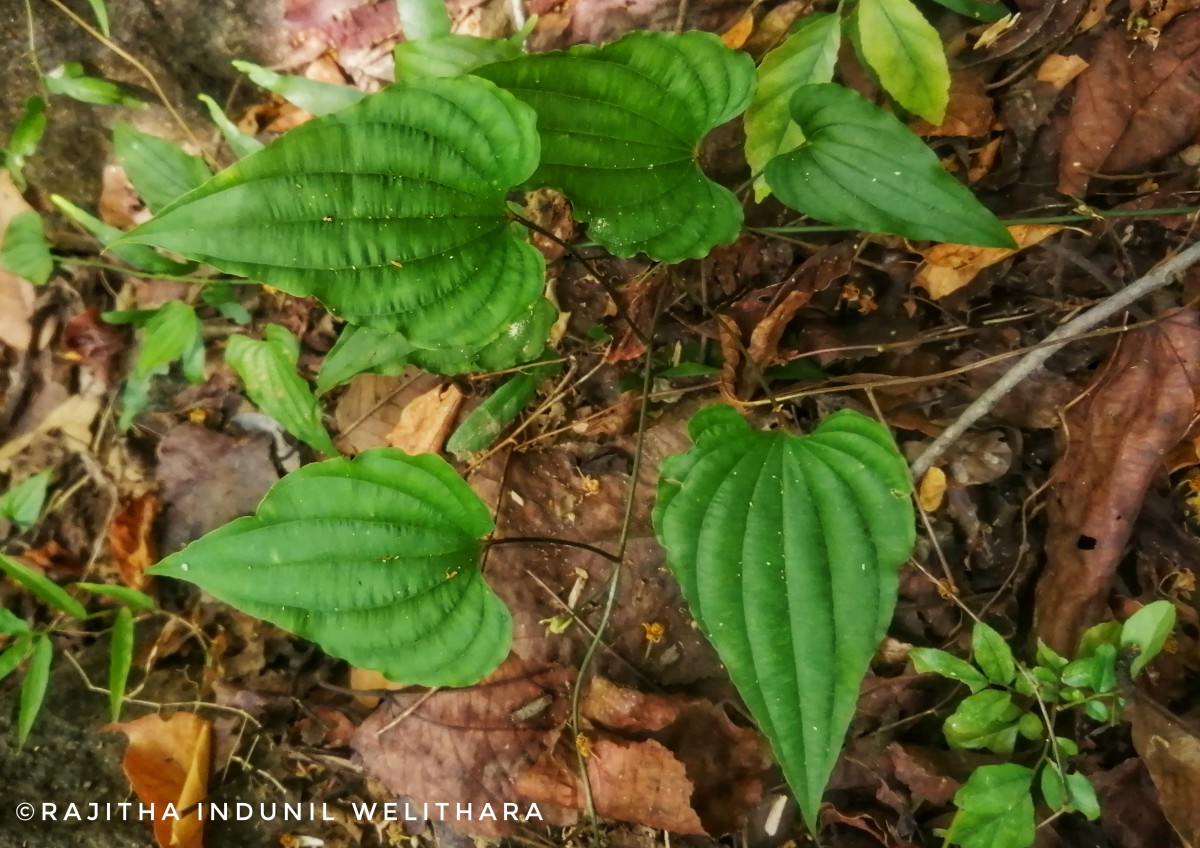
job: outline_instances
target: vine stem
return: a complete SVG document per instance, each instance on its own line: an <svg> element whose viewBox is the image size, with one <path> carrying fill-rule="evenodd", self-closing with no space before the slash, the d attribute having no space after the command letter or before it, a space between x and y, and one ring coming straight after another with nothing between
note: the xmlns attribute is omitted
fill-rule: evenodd
<svg viewBox="0 0 1200 848"><path fill-rule="evenodd" d="M1145 275L1058 328L1047 336L1043 343L1016 362L1000 379L968 406L961 415L918 456L911 466L912 477L919 480L946 451L1009 392L1076 336L1093 328L1123 310L1135 301L1168 285L1180 274L1200 261L1200 240L1173 257L1161 263Z"/></svg>
<svg viewBox="0 0 1200 848"><path fill-rule="evenodd" d="M523 544L540 544L559 545L577 548L597 555L612 563L620 563L620 556L584 542L552 537L532 537L507 537L490 540L487 544L488 549L502 545Z"/></svg>

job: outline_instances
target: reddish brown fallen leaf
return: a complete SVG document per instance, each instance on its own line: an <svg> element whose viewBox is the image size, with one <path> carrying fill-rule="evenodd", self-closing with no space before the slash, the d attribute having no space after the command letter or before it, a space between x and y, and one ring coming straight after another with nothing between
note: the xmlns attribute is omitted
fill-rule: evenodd
<svg viewBox="0 0 1200 848"><path fill-rule="evenodd" d="M1172 829L1161 808L1158 791L1140 757L1131 757L1109 770L1088 775L1096 789L1103 814L1100 823L1113 848L1158 848L1172 843Z"/></svg>
<svg viewBox="0 0 1200 848"><path fill-rule="evenodd" d="M1197 403L1197 391L1200 386L1200 328L1195 310L1176 312L1155 325L1128 333L1092 386L1089 396L1066 413L1070 441L1051 473L1047 539L1047 567L1038 586L1035 621L1039 637L1061 654L1072 655L1080 630L1102 618L1113 577L1152 479L1162 470L1164 457L1186 434Z"/></svg>
<svg viewBox="0 0 1200 848"><path fill-rule="evenodd" d="M966 286L983 270L1005 260L1021 250L1028 248L1061 231L1064 227L1056 225L1015 225L1007 228L1019 247L1015 249L1001 248L990 248L953 244L937 244L922 253L924 260L915 273L913 284L925 288L933 299L942 298Z"/></svg>
<svg viewBox="0 0 1200 848"><path fill-rule="evenodd" d="M959 781L941 771L934 760L918 747L893 743L887 747L887 753L891 761L896 778L910 790L914 796L937 806L948 805L961 785Z"/></svg>
<svg viewBox="0 0 1200 848"><path fill-rule="evenodd" d="M1197 734L1156 704L1141 697L1134 699L1129 711L1134 747L1139 753L1157 789L1163 813L1184 843L1191 848L1200 847L1200 806L1197 802L1197 787L1200 783L1200 739Z"/></svg>
<svg viewBox="0 0 1200 848"><path fill-rule="evenodd" d="M1090 65L1079 80L1061 150L1058 191L1068 195L1084 196L1093 174L1132 174L1143 170L1189 143L1200 129L1200 111L1194 107L1200 92L1200 13L1182 16L1165 30L1157 47L1142 42L1132 43L1124 30L1111 30L1101 38Z"/></svg>
<svg viewBox="0 0 1200 848"><path fill-rule="evenodd" d="M155 813L154 834L160 848L203 848L203 821L194 813L185 816L184 811L205 800L210 766L211 740L211 723L191 713L176 713L166 718L154 713L132 721L105 725L102 729L122 732L130 739L123 758L123 768L137 795L145 804L153 804Z"/></svg>
<svg viewBox="0 0 1200 848"><path fill-rule="evenodd" d="M116 561L121 581L127 586L140 590L145 588L147 580L143 572L158 560L154 534L154 525L160 511L159 501L153 493L148 492L128 502L107 527L107 537L110 550Z"/></svg>
<svg viewBox="0 0 1200 848"><path fill-rule="evenodd" d="M955 71L951 78L948 107L941 123L934 125L922 119L915 119L909 122L910 128L919 135L934 137L965 137L976 138L986 135L992 127L995 117L994 105L987 93L983 79L969 71Z"/></svg>
<svg viewBox="0 0 1200 848"><path fill-rule="evenodd" d="M602 677L596 677L591 681L580 707L582 715L594 722L615 730L657 731L667 726L678 718L680 707L678 700L665 696L650 694L619 686Z"/></svg>

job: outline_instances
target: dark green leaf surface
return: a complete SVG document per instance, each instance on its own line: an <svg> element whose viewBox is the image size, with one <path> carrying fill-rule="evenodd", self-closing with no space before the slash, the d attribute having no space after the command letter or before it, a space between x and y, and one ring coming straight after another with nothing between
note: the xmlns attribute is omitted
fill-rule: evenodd
<svg viewBox="0 0 1200 848"><path fill-rule="evenodd" d="M557 369L556 365L542 365L514 375L493 392L484 402L471 411L446 442L445 450L460 459L489 447L517 417L535 396L539 382Z"/></svg>
<svg viewBox="0 0 1200 848"><path fill-rule="evenodd" d="M265 340L255 340L243 335L235 335L230 338L226 352L226 360L242 379L247 395L253 403L281 424L289 433L327 455L336 456L338 452L323 424L321 408L308 383L297 373L298 341L287 329L279 325L270 325L265 329Z"/></svg>
<svg viewBox="0 0 1200 848"><path fill-rule="evenodd" d="M122 607L118 611L113 624L110 649L109 690L110 721L117 722L119 718L131 666L134 643L134 633L132 613L128 607Z"/></svg>
<svg viewBox="0 0 1200 848"><path fill-rule="evenodd" d="M772 747L810 825L815 825L820 801L856 705L860 683L891 619L897 592L897 568L909 557L916 535L906 466L885 427L849 410L833 414L807 437L752 430L732 408L717 405L698 412L689 425L694 449L664 461L654 516L655 530L696 620L719 653L734 682Z"/></svg>
<svg viewBox="0 0 1200 848"><path fill-rule="evenodd" d="M988 687L988 679L979 669L954 655L942 650L927 648L912 648L909 655L915 670L920 673L934 673L963 683L968 686L972 694Z"/></svg>
<svg viewBox="0 0 1200 848"><path fill-rule="evenodd" d="M242 518L206 536L152 568L148 573L191 581L223 601L321 645L329 653L364 668L377 670L393 680L430 686L461 686L475 683L496 668L508 653L512 624L508 611L483 580L480 568L481 539L494 529L488 509L445 461L433 455L409 456L394 449L366 450L354 460L337 459L308 465L284 478L269 491L254 517Z"/></svg>
<svg viewBox="0 0 1200 848"><path fill-rule="evenodd" d="M12 131L7 148L3 153L4 163L19 191L24 192L27 186L23 170L28 158L36 153L46 127L46 102L43 97L35 95L26 98L22 114Z"/></svg>
<svg viewBox="0 0 1200 848"><path fill-rule="evenodd" d="M117 243L124 235L120 230L107 224L59 195L51 195L51 201L66 215L98 239L108 253L136 268L144 271L174 275L184 275L195 269L195 263L180 263L161 255L145 245L121 242Z"/></svg>
<svg viewBox="0 0 1200 848"><path fill-rule="evenodd" d="M601 48L583 45L561 52L536 54L477 69L475 73L493 81L535 109L542 143L541 163L527 186L559 188L571 199L575 217L589 222L589 236L620 257L643 253L664 263L703 257L716 245L732 242L740 230L743 212L732 193L706 178L696 162L698 145L709 131L739 115L749 103L754 89L754 67L749 55L728 49L715 35L699 32L678 34L635 32Z"/></svg>
<svg viewBox="0 0 1200 848"><path fill-rule="evenodd" d="M0 655L0 681L2 681L17 668L32 653L34 636L27 631L19 635Z"/></svg>
<svg viewBox="0 0 1200 848"><path fill-rule="evenodd" d="M141 345L133 374L135 378L149 376L182 357L198 344L202 344L201 324L192 307L180 301L170 301L158 309L155 314L146 324L143 331Z"/></svg>
<svg viewBox="0 0 1200 848"><path fill-rule="evenodd" d="M113 141L116 154L133 186L152 212L156 212L189 191L198 187L211 177L210 170L201 158L187 153L177 145L164 139L143 133L124 123L118 123L113 130Z"/></svg>
<svg viewBox="0 0 1200 848"><path fill-rule="evenodd" d="M544 260L508 216L506 194L533 174L539 156L534 113L510 95L479 79L469 78L417 80L370 95L349 108L306 123L218 175L128 235L126 241L157 245L297 295L314 295L335 312L356 323L399 332L415 345L432 348L475 347L492 339L542 294Z"/></svg>
<svg viewBox="0 0 1200 848"><path fill-rule="evenodd" d="M147 610L154 609L156 605L154 600L146 594L131 588L109 584L101 584L86 582L78 582L71 585L90 593L116 600L134 610Z"/></svg>
<svg viewBox="0 0 1200 848"><path fill-rule="evenodd" d="M987 689L962 699L954 713L944 722L943 731L950 748L987 749L1002 753L1011 753L1018 733L1018 723L1023 711L1013 702L1011 693L996 689Z"/></svg>
<svg viewBox="0 0 1200 848"><path fill-rule="evenodd" d="M33 639L33 647L20 693L17 723L18 733L18 747L23 747L30 733L43 704L48 684L53 652L53 645L47 634L38 634Z"/></svg>
<svg viewBox="0 0 1200 848"><path fill-rule="evenodd" d="M893 115L880 109L855 92L835 84L822 84L799 87L792 99L790 108L806 139L798 149L775 158L766 168L765 179L779 199L790 207L825 222L854 229L898 234L909 238L998 247L1016 247L1006 228L942 167L936 155Z"/></svg>
<svg viewBox="0 0 1200 848"><path fill-rule="evenodd" d="M3 243L0 247L0 264L19 277L37 285L45 285L53 271L53 261L45 235L41 217L36 211L26 210L13 217L4 233Z"/></svg>
<svg viewBox="0 0 1200 848"><path fill-rule="evenodd" d="M32 593L42 601L60 610L73 618L81 619L87 616L85 608L62 588L41 574L13 558L0 554L0 570Z"/></svg>
<svg viewBox="0 0 1200 848"><path fill-rule="evenodd" d="M989 2L985 0L933 0L939 4L960 14L978 21L989 22L994 22L1010 14L1009 10L1000 2Z"/></svg>

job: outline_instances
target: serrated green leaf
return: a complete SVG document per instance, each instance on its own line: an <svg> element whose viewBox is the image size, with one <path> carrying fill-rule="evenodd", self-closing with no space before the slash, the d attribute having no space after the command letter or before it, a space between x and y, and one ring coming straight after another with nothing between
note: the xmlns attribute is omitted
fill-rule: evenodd
<svg viewBox="0 0 1200 848"><path fill-rule="evenodd" d="M1094 787L1085 775L1077 772L1066 774L1065 780L1067 792L1070 798L1072 807L1090 821L1099 819L1101 812L1098 798Z"/></svg>
<svg viewBox="0 0 1200 848"><path fill-rule="evenodd" d="M983 622L977 622L974 626L972 634L972 651L975 662L993 683L1004 686L1012 683L1016 676L1016 663L1011 649L999 633Z"/></svg>
<svg viewBox="0 0 1200 848"><path fill-rule="evenodd" d="M539 383L557 369L555 365L543 365L518 373L505 382L467 416L446 442L445 450L461 459L489 447L516 418L534 397Z"/></svg>
<svg viewBox="0 0 1200 848"><path fill-rule="evenodd" d="M457 34L449 34L434 39L399 42L394 49L395 78L397 82L421 78L460 76L484 65L516 58L522 54L519 45L507 40L501 41Z"/></svg>
<svg viewBox="0 0 1200 848"><path fill-rule="evenodd" d="M0 554L0 570L32 593L42 601L77 619L87 617L86 609L62 588L41 574L33 570L16 559Z"/></svg>
<svg viewBox="0 0 1200 848"><path fill-rule="evenodd" d="M956 794L954 799L958 810L946 834L947 843L970 848L1027 848L1033 844L1035 836L1034 806L1031 794L1033 774L1029 768L1014 764L978 766Z"/></svg>
<svg viewBox="0 0 1200 848"><path fill-rule="evenodd" d="M508 653L512 625L508 610L485 583L480 570L481 539L494 529L488 509L445 461L433 455L410 456L390 448L365 451L353 460L337 459L307 465L283 478L268 492L254 517L242 518L211 533L150 569L149 574L188 580L227 603L321 645L330 654L398 681L429 686L467 686L495 669Z"/></svg>
<svg viewBox="0 0 1200 848"><path fill-rule="evenodd" d="M1174 605L1170 601L1161 600L1145 605L1126 620L1121 627L1119 645L1124 649L1135 648L1138 653L1130 667L1130 676L1135 676L1153 659L1159 654L1174 629L1176 614Z"/></svg>
<svg viewBox="0 0 1200 848"><path fill-rule="evenodd" d="M716 649L762 732L767 736L808 821L815 824L821 798L855 709L860 683L892 617L897 588L897 569L910 555L916 534L906 465L885 427L852 411L835 412L806 437L754 430L730 407L716 406L699 411L688 425L694 448L663 463L654 515L655 530L694 617Z"/></svg>
<svg viewBox="0 0 1200 848"><path fill-rule="evenodd" d="M38 634L33 639L32 650L20 693L17 724L18 734L18 748L23 748L26 742L43 704L49 680L49 675L53 653L53 646L47 634Z"/></svg>
<svg viewBox="0 0 1200 848"><path fill-rule="evenodd" d="M122 86L109 80L88 76L80 63L68 62L49 71L43 79L49 92L69 97L78 101L95 105L117 105L138 108L143 108L148 104L128 94Z"/></svg>
<svg viewBox="0 0 1200 848"><path fill-rule="evenodd" d="M947 60L938 33L910 0L860 0L855 13L859 42L864 59L889 95L907 110L935 125L942 123L949 100L950 75Z"/></svg>
<svg viewBox="0 0 1200 848"><path fill-rule="evenodd" d="M397 9L405 39L409 41L413 41L438 38L450 34L451 24L445 0L396 0Z"/></svg>
<svg viewBox="0 0 1200 848"><path fill-rule="evenodd" d="M474 73L495 82L535 109L542 143L541 163L527 186L558 188L571 199L574 217L589 222L588 236L620 257L644 253L654 259L671 263L707 255L717 245L733 242L740 230L743 212L734 194L708 179L697 165L697 149L709 131L739 115L749 103L754 89L754 68L749 55L728 49L714 34L699 32L682 33L635 32L603 47L580 45L567 51L536 54L476 69Z"/></svg>
<svg viewBox="0 0 1200 848"><path fill-rule="evenodd" d="M746 138L745 151L752 173L760 174L772 158L793 149L803 141L803 133L791 116L789 104L794 91L799 85L827 83L832 80L841 38L841 18L835 14L817 13L802 19L781 45L766 54L757 70L757 86L753 101L747 109L744 120ZM755 198L760 202L770 194L770 188L760 175L755 181Z"/></svg>
<svg viewBox="0 0 1200 848"><path fill-rule="evenodd" d="M792 208L837 226L902 235L906 237L996 247L1016 247L1006 227L943 169L935 154L896 118L847 88L832 83L799 87L791 101L792 116L806 137L800 148L771 160L765 171L765 179L779 199Z"/></svg>
<svg viewBox="0 0 1200 848"><path fill-rule="evenodd" d="M50 198L56 207L96 238L105 248L107 252L135 268L154 273L170 274L174 276L185 275L195 269L195 263L181 263L161 255L146 245L118 242L125 234L116 228L105 223L61 196L52 194Z"/></svg>
<svg viewBox="0 0 1200 848"><path fill-rule="evenodd" d="M34 634L27 632L19 635L0 655L0 681L2 681L17 668L33 651Z"/></svg>
<svg viewBox="0 0 1200 848"><path fill-rule="evenodd" d="M289 433L326 455L335 456L339 453L323 424L321 408L308 383L297 372L298 340L281 325L269 325L266 329L266 339L260 341L241 335L231 335L226 352L226 360L242 379L247 395L253 403L281 424Z"/></svg>
<svg viewBox="0 0 1200 848"><path fill-rule="evenodd" d="M146 323L142 335L141 345L132 378L145 378L184 356L202 337L201 325L192 307L180 301L170 301L159 308L154 316Z"/></svg>
<svg viewBox="0 0 1200 848"><path fill-rule="evenodd" d="M205 106L211 119L221 132L226 142L237 158L241 159L263 149L265 145L256 138L241 131L224 113L221 107L208 95L202 94L197 97Z"/></svg>
<svg viewBox="0 0 1200 848"><path fill-rule="evenodd" d="M73 586L93 594L114 599L120 602L133 610L150 610L155 608L156 604L153 598L137 590L131 588L109 584L101 584L86 582L76 582Z"/></svg>
<svg viewBox="0 0 1200 848"><path fill-rule="evenodd" d="M11 611L4 607L0 607L0 635L5 635L12 636L24 634L30 632L28 623Z"/></svg>
<svg viewBox="0 0 1200 848"><path fill-rule="evenodd" d="M475 347L493 339L543 292L544 259L509 218L506 193L532 175L539 156L534 114L512 96L479 79L468 77L416 81L380 91L341 111L305 123L217 176L126 236L127 241L159 246L299 295L312 295L353 323L399 332L414 344L431 348Z"/></svg>
<svg viewBox="0 0 1200 848"><path fill-rule="evenodd" d="M45 285L53 271L53 260L45 234L41 216L35 211L27 210L19 213L11 219L5 232L0 250L0 264L17 276L37 285Z"/></svg>
<svg viewBox="0 0 1200 848"><path fill-rule="evenodd" d="M1017 723L1024 711L1014 703L1010 692L993 689L987 689L963 699L944 723L943 732L950 748L977 749L987 749L1002 753L1011 753L1018 731Z"/></svg>
<svg viewBox="0 0 1200 848"><path fill-rule="evenodd" d="M0 518L10 521L24 529L32 526L37 523L45 504L49 480L53 470L47 469L29 476L0 496Z"/></svg>
<svg viewBox="0 0 1200 848"><path fill-rule="evenodd" d="M246 61L234 60L232 64L259 86L275 93L312 115L319 116L334 113L355 104L365 97L366 93L353 87L312 80L302 76L282 75L254 63Z"/></svg>
<svg viewBox="0 0 1200 848"><path fill-rule="evenodd" d="M974 666L958 657L945 651L929 648L914 648L908 653L916 671L920 673L935 673L958 681L967 685L973 694L988 687L988 678Z"/></svg>
<svg viewBox="0 0 1200 848"><path fill-rule="evenodd" d="M120 714L132 661L134 642L134 628L131 610L127 607L121 607L118 611L113 623L111 638L109 677L109 693L110 721L119 722Z"/></svg>
<svg viewBox="0 0 1200 848"><path fill-rule="evenodd" d="M143 133L124 123L117 123L113 132L113 141L116 154L133 186L152 212L156 212L189 191L200 186L212 176L208 167L201 158L187 153L177 145L167 140Z"/></svg>
<svg viewBox="0 0 1200 848"><path fill-rule="evenodd" d="M995 22L1011 13L1002 3L983 0L933 0L937 3L966 17L983 22Z"/></svg>

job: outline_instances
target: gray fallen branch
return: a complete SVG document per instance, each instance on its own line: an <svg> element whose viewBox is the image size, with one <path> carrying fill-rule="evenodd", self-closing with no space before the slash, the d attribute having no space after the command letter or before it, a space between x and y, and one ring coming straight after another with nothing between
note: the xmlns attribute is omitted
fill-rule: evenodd
<svg viewBox="0 0 1200 848"><path fill-rule="evenodd" d="M1058 328L1046 337L1045 342L1018 360L1000 379L968 406L956 420L923 451L911 465L912 477L917 480L971 427L992 409L999 400L1074 338L1094 328L1141 298L1169 284L1181 273L1200 261L1200 241L1153 268L1150 272Z"/></svg>

